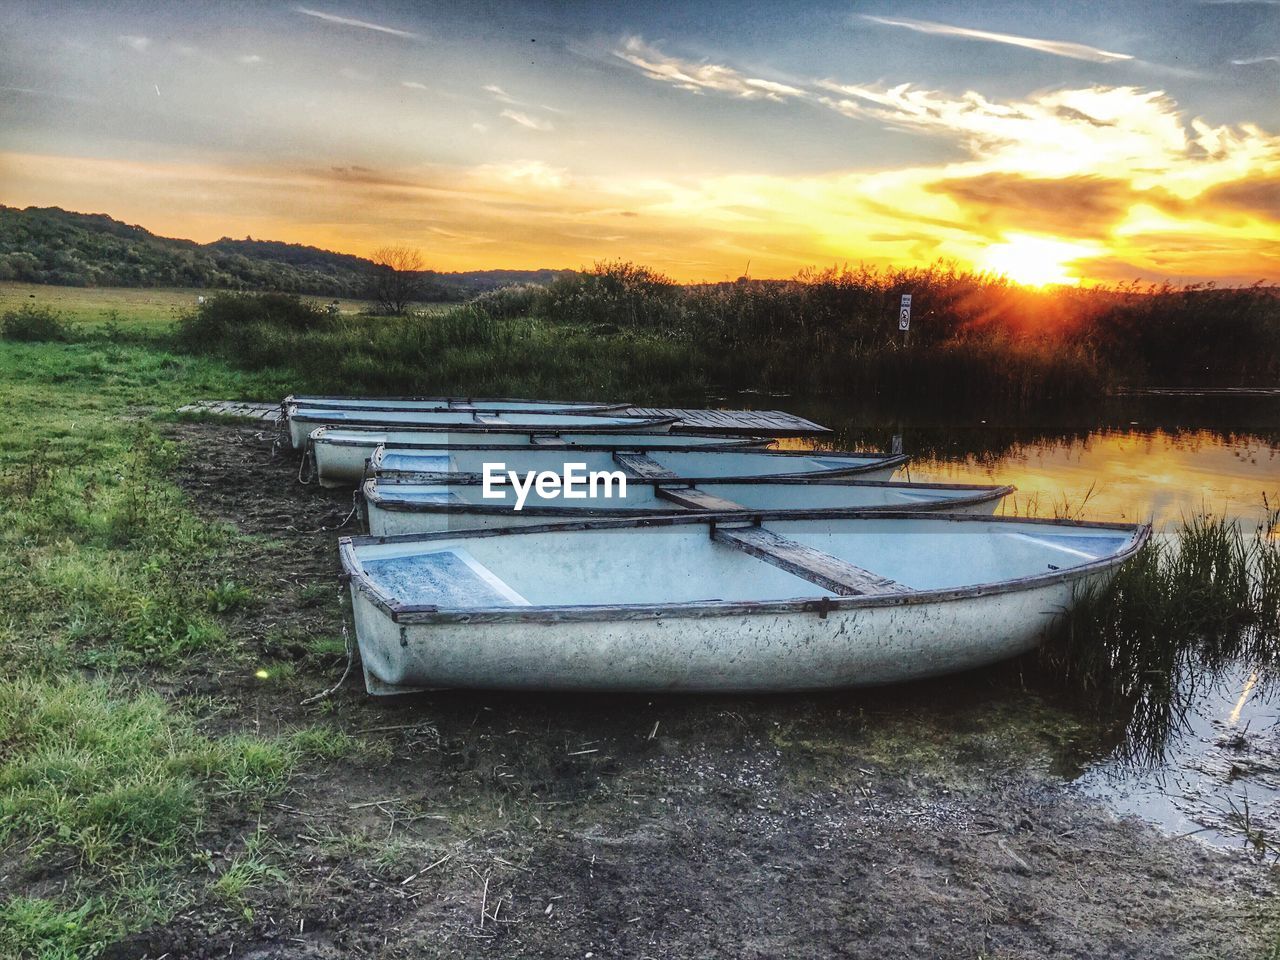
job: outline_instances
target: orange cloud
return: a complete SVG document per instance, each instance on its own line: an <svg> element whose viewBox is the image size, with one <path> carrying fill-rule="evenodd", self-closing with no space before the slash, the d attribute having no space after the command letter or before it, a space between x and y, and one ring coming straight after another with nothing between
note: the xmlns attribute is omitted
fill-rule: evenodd
<svg viewBox="0 0 1280 960"><path fill-rule="evenodd" d="M389 242L415 244L439 268L575 266L617 256L645 262L684 280L734 278L749 259L755 276L790 276L803 266L860 261L909 265L946 256L967 265L1027 264L1027 274L1060 280L1129 278L1280 280L1280 137L1253 126L1225 127L1187 119L1164 93L1125 87L1049 91L1019 100L997 101L973 92L956 95L910 87L853 86L830 81L770 91L739 71L659 61L638 46L633 52L655 79L735 98L772 93L795 109L829 109L861 122L882 123L956 143L966 155L956 162L813 174L768 173L695 175L674 167L644 176L589 175L535 158L472 166L438 164L393 169L347 166L306 169L209 163L145 162L0 153L5 202L107 212L166 234L206 240L247 233L364 254Z"/></svg>

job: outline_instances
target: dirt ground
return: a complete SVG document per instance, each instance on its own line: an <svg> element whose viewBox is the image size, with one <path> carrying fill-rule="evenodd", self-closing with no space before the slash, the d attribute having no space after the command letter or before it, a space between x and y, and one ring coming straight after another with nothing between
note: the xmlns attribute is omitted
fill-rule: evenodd
<svg viewBox="0 0 1280 960"><path fill-rule="evenodd" d="M1089 722L1024 685L1020 665L877 691L789 697L609 697L453 692L374 700L366 696L358 668L330 701L304 708L299 700L337 680L344 658L304 653L306 637L340 635L335 526L350 510L350 496L296 483L297 460L273 453L261 427L178 423L169 432L189 445L191 470L183 482L198 510L256 536L240 567L266 601L235 628L251 659L296 665L284 683L257 682L250 667L173 677L169 695L219 697L221 725L271 732L325 719L361 739L362 754L305 772L261 819L282 880L247 895L253 918L201 903L118 947L113 957L380 958L466 957L633 958L833 956L863 958L1096 957L1241 958L1267 955L1272 891L1270 871L1258 862L1116 818L1069 786L1075 762L1103 747ZM219 824L225 858L256 824ZM334 585L317 599L314 583Z"/></svg>

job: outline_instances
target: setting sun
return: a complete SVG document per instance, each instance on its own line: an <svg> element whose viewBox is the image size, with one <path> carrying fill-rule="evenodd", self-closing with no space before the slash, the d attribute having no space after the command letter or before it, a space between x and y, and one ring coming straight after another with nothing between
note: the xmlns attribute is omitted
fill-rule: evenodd
<svg viewBox="0 0 1280 960"><path fill-rule="evenodd" d="M1097 255L1099 250L1087 245L1024 235L1008 235L1007 242L990 246L979 256L976 265L980 270L1005 276L1016 283L1028 286L1077 285L1081 278L1070 272L1069 265L1078 260Z"/></svg>

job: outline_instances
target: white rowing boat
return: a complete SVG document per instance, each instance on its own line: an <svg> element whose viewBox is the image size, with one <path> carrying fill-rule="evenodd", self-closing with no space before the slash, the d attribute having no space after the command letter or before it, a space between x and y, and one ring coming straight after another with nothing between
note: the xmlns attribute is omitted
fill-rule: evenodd
<svg viewBox="0 0 1280 960"><path fill-rule="evenodd" d="M291 405L313 409L392 411L476 411L518 413L570 413L574 414L619 413L632 407L631 403L607 403L572 401L534 400L511 398L433 397L416 396L362 397L322 395L289 395L282 401L282 409Z"/></svg>
<svg viewBox="0 0 1280 960"><path fill-rule="evenodd" d="M660 516L683 511L751 514L763 511L782 516L788 511L843 510L855 509L866 512L934 512L992 514L1001 499L1015 491L1011 486L890 482L846 479L816 482L803 478L774 478L693 484L637 480L627 483L625 493L609 488L607 497L568 497L563 490L545 496L532 486L523 497L508 483L486 497L482 482L428 484L396 482L371 477L362 486L365 516L370 534L378 536L430 533L448 530L542 524L555 520L617 519Z"/></svg>
<svg viewBox="0 0 1280 960"><path fill-rule="evenodd" d="M873 452L715 449L661 450L628 449L621 445L613 451L531 447L494 447L466 450L437 450L405 449L385 445L375 450L369 461L370 474L392 479L413 480L424 482L456 482L469 478L482 478L487 471L513 471L520 475L550 471L563 473L568 463L579 464L588 472L620 472L635 479L676 480L691 483L772 476L783 477L832 478L855 475L865 479L887 479L908 459L904 456Z"/></svg>
<svg viewBox="0 0 1280 960"><path fill-rule="evenodd" d="M319 482L325 487L356 486L366 477L368 460L378 446L385 444L400 449L434 450L449 449L479 449L500 446L567 447L575 449L615 450L622 446L630 450L675 450L691 448L730 449L765 448L774 443L768 438L733 438L684 434L623 432L611 433L561 432L557 433L511 432L457 433L447 428L428 428L389 430L319 427L310 434L308 446Z"/></svg>
<svg viewBox="0 0 1280 960"><path fill-rule="evenodd" d="M1030 650L1081 589L1108 578L1149 537L1149 526L906 514L872 516L854 513L748 522L730 515L688 515L658 519L569 523L388 538L342 538L339 551L351 588L357 639L369 692L383 694L438 687L664 691L776 691L882 684L982 666Z"/></svg>
<svg viewBox="0 0 1280 960"><path fill-rule="evenodd" d="M303 449L310 433L320 426L366 427L389 429L408 427L438 427L461 433L509 432L514 430L548 432L580 431L585 432L668 432L675 418L640 418L588 414L467 411L463 410L447 411L371 410L314 408L289 404L285 409L291 441L295 449Z"/></svg>

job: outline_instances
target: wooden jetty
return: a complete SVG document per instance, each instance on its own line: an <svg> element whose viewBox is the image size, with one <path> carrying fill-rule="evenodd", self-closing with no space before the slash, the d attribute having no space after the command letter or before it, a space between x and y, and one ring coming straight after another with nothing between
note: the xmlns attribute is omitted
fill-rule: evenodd
<svg viewBox="0 0 1280 960"><path fill-rule="evenodd" d="M671 431L678 433L712 432L731 435L780 436L811 436L831 433L830 428L787 412L776 410L739 410L632 407L625 411L626 415L639 417L678 418Z"/></svg>
<svg viewBox="0 0 1280 960"><path fill-rule="evenodd" d="M721 434L787 437L824 435L831 432L830 428L787 412L776 410L735 410L680 408L632 407L618 413L643 418L677 418L671 430L678 433L712 432ZM225 400L201 400L182 406L178 412L208 414L233 418L258 420L273 423L279 420L282 412L278 403Z"/></svg>

